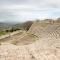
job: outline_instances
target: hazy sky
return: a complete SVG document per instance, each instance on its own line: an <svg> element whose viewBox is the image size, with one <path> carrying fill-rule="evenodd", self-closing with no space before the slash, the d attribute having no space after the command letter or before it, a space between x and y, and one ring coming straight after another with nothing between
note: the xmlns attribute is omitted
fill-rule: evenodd
<svg viewBox="0 0 60 60"><path fill-rule="evenodd" d="M0 20L1 22L5 21L9 22L10 21L19 21L17 22L21 21L22 23L22 21L31 20L45 18L53 18L60 17L60 0L0 0Z"/></svg>

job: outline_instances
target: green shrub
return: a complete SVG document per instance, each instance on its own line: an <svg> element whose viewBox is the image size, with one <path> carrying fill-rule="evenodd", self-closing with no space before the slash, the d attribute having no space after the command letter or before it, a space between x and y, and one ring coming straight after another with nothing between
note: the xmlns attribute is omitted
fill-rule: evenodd
<svg viewBox="0 0 60 60"><path fill-rule="evenodd" d="M0 31L0 36L3 35L5 35L7 33L3 31Z"/></svg>

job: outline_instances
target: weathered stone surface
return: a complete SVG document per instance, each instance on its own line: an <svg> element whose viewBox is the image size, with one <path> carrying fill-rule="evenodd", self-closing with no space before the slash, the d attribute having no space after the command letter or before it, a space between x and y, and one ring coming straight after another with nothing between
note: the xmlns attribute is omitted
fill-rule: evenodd
<svg viewBox="0 0 60 60"><path fill-rule="evenodd" d="M42 24L42 25L38 22L36 23L34 23L28 32L29 32L39 37L39 39L33 43L31 44L18 46L8 43L4 43L1 45L0 46L0 60L60 60L60 24L51 24L53 25L49 24L46 24L46 27L45 24ZM25 38L24 36L22 40L25 39ZM27 39L27 36L26 38Z"/></svg>

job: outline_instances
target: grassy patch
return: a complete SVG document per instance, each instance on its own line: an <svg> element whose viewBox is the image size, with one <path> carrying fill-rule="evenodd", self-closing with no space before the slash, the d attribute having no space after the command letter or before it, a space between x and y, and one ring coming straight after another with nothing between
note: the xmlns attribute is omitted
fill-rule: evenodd
<svg viewBox="0 0 60 60"><path fill-rule="evenodd" d="M0 36L3 35L5 35L7 33L3 31L0 31Z"/></svg>

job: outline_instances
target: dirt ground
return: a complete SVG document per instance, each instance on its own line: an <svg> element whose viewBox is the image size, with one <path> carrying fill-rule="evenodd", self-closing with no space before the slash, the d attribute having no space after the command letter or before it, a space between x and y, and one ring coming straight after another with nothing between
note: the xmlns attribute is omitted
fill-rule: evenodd
<svg viewBox="0 0 60 60"><path fill-rule="evenodd" d="M13 41L11 37L11 40L8 41L1 44L0 47L0 60L60 60L60 24L56 23L58 24L48 24L45 23L45 24L44 24L41 25L39 22L35 22L31 27L28 32L26 32L22 34L13 35L13 39L14 37ZM13 42L15 43L10 43Z"/></svg>

